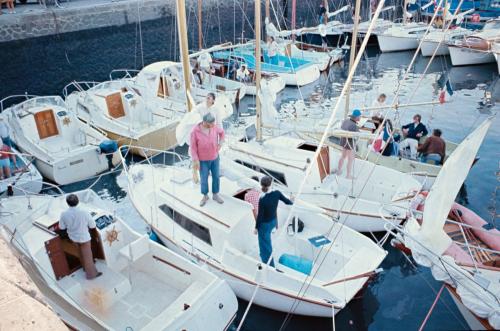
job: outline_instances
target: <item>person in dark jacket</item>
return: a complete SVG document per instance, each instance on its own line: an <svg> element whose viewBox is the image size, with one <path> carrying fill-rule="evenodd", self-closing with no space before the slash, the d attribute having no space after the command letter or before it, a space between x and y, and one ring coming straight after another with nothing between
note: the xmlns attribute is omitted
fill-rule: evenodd
<svg viewBox="0 0 500 331"><path fill-rule="evenodd" d="M440 129L434 129L431 137L427 138L425 142L419 148L418 146L418 151L422 153L421 162L427 163L429 160L434 161L435 164L442 164L444 160L446 153L446 145L445 141L441 137L442 133Z"/></svg>
<svg viewBox="0 0 500 331"><path fill-rule="evenodd" d="M421 137L426 136L428 132L424 124L421 123L421 115L417 114L413 116L413 122L403 126L402 128L403 134L405 138L400 144L400 151L404 151L408 147L410 150L410 155L411 159L416 159L417 155L418 142Z"/></svg>
<svg viewBox="0 0 500 331"><path fill-rule="evenodd" d="M274 228L278 228L277 219L277 209L279 201L281 201L288 205L292 205L293 201L287 198L278 190L271 190L272 178L268 176L264 176L261 180L261 187L263 194L259 199L257 219L256 220L256 227L253 233L258 234L259 249L262 262L267 263L272 253L272 249L271 234ZM271 258L270 266L274 267L274 262Z"/></svg>

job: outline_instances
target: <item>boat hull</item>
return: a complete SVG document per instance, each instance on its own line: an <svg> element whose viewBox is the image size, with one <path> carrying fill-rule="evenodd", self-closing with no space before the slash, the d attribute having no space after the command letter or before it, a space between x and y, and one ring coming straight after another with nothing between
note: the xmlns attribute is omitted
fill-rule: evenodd
<svg viewBox="0 0 500 331"><path fill-rule="evenodd" d="M402 37L398 37L382 34L377 36L379 47L382 52L393 52L409 50L417 49L419 43L417 39L415 38Z"/></svg>
<svg viewBox="0 0 500 331"><path fill-rule="evenodd" d="M459 311L467 323L467 324L471 330L488 330L481 322L462 302L454 289L450 286L446 284L446 288Z"/></svg>
<svg viewBox="0 0 500 331"><path fill-rule="evenodd" d="M262 88L266 87L270 89L271 93L277 94L282 91L285 87L285 81L280 77L273 77L275 78L266 79L262 79L261 82L261 86ZM256 88L255 84L249 84L247 85L246 86L246 94L251 95L256 95Z"/></svg>
<svg viewBox="0 0 500 331"><path fill-rule="evenodd" d="M473 65L480 64L484 64L488 63L495 62L495 58L492 52L486 51L474 50L474 49L458 47L453 46L449 46L450 57L453 66Z"/></svg>
<svg viewBox="0 0 500 331"><path fill-rule="evenodd" d="M300 297L290 295L286 293L268 289L262 285L257 292L253 302L262 307L286 313L290 312L291 307L296 307L292 314L319 317L332 317L332 306L325 302L311 302ZM248 301L251 301L257 282L234 274L215 265L210 258L208 260L198 255L191 254L162 233L155 229L155 232L165 245L177 253L191 259L195 257L199 263L208 265L209 270L228 283L238 298ZM335 313L341 310L335 309Z"/></svg>
<svg viewBox="0 0 500 331"><path fill-rule="evenodd" d="M424 40L422 43L421 48L421 52L422 56L428 57L433 55L435 51L436 51L435 55L438 56L449 55L449 51L448 47L444 42L440 44L438 42L432 41L428 41Z"/></svg>
<svg viewBox="0 0 500 331"><path fill-rule="evenodd" d="M40 158L36 157L34 163L42 176L59 185L65 185L84 180L102 173L109 170L108 161L105 155L100 153L97 146L96 149L84 151L73 156L51 162ZM118 164L120 159L116 152L113 156L113 165ZM25 153L29 153L29 152L19 146L20 150Z"/></svg>
<svg viewBox="0 0 500 331"><path fill-rule="evenodd" d="M268 74L278 74L284 81L286 85L297 86L303 86L311 83L317 80L320 76L320 72L317 66L311 65L294 72L282 73L268 72Z"/></svg>
<svg viewBox="0 0 500 331"><path fill-rule="evenodd" d="M149 157L162 151L170 149L176 146L177 144L175 133L178 122L174 122L163 128L161 128L144 135L137 139L120 135L103 129L109 138L117 141L119 146L138 146L129 148L128 151L133 154L143 157ZM149 151L144 149L152 149Z"/></svg>
<svg viewBox="0 0 500 331"><path fill-rule="evenodd" d="M495 53L495 56L497 64L497 69L500 76L500 53Z"/></svg>
<svg viewBox="0 0 500 331"><path fill-rule="evenodd" d="M327 34L325 38L320 35L321 34L307 33L298 38L300 41L305 43L317 45L322 45L324 39L325 40L327 41L327 46L329 47L333 47L342 46L345 42L347 40L345 34L338 32L340 33L335 33Z"/></svg>

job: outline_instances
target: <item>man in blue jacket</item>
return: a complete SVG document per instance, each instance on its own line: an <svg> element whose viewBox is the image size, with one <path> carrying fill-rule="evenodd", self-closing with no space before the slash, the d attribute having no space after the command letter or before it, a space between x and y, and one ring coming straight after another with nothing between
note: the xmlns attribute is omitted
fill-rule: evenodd
<svg viewBox="0 0 500 331"><path fill-rule="evenodd" d="M426 136L428 132L424 124L421 123L421 115L417 114L413 118L413 122L403 126L402 131L405 138L399 145L400 151L404 151L406 148L410 148L410 155L411 159L416 159L417 153L418 143L421 137Z"/></svg>
<svg viewBox="0 0 500 331"><path fill-rule="evenodd" d="M278 228L277 217L277 209L279 201L281 201L288 205L292 205L293 201L287 198L278 190L271 190L272 178L268 176L264 176L261 180L261 188L263 193L259 199L258 208L258 212L256 220L256 227L253 233L258 234L259 249L262 262L267 263L272 253L272 249L271 234L274 228ZM271 258L270 266L275 267L274 262Z"/></svg>

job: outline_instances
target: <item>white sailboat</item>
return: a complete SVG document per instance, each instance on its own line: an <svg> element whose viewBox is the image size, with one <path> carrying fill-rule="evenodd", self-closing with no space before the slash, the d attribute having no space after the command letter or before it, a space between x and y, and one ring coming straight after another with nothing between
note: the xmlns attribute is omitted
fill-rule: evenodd
<svg viewBox="0 0 500 331"><path fill-rule="evenodd" d="M19 149L24 153L31 155L35 158L35 165L43 176L60 185L68 184L94 176L106 171L118 162L116 143L110 140L101 132L90 126L79 121L75 114L67 108L63 100L58 96L46 96L42 97L24 96L27 100L3 110L12 131L11 137Z"/></svg>
<svg viewBox="0 0 500 331"><path fill-rule="evenodd" d="M158 150L166 150L176 146L175 129L181 116L185 111L185 104L179 101L172 100L167 107L162 107L157 103L147 103L142 95L129 81L119 80L93 84L82 82L70 84L64 88L63 93L67 107L82 121L105 132L108 137L117 141L119 145L131 145L130 152L137 155L148 156L142 148L148 148ZM73 92L69 93L69 88L75 88Z"/></svg>
<svg viewBox="0 0 500 331"><path fill-rule="evenodd" d="M131 70L115 70L111 72L110 77L113 80L119 73L123 76L119 79L129 79L131 83L140 93L146 97L169 99L173 99L181 102L185 100L184 91L182 88L184 85L183 71L181 63L166 61L161 61L147 65L141 71ZM246 95L246 88L244 84L215 75L209 74L203 70L199 70L199 74L193 74L193 69L189 68L190 74L191 93L195 102L202 102L208 93L214 93L218 98L223 96L233 103L237 103ZM192 58L200 53L189 55ZM208 50L202 52L204 55Z"/></svg>
<svg viewBox="0 0 500 331"><path fill-rule="evenodd" d="M404 210L412 196L421 189L422 184L412 176L362 160L355 160L353 170L354 180L333 174L337 166L340 152L327 146L323 147L317 160L312 160L318 145L299 139L284 136L266 139L260 143L253 141L246 142L234 141L229 142L227 147L221 151L221 163L228 166L228 160L236 162L230 166L249 177L256 175L268 175L274 178L277 187L289 194L296 194L303 179L306 167L313 162L313 170L308 178L300 199L319 207L327 214L338 219L350 227L361 232L370 232L385 231L386 218L398 225L407 218Z"/></svg>
<svg viewBox="0 0 500 331"><path fill-rule="evenodd" d="M448 28L446 23L443 23L443 29L434 29L424 36L421 45L421 54L424 56L431 56L435 53L437 56L449 54L448 44L453 44L456 40L460 40L473 33L471 30L460 27L460 25L464 19L465 16L475 11L474 8L460 13L455 15L450 15L451 17L446 17L445 21L455 21L456 26L452 28Z"/></svg>
<svg viewBox="0 0 500 331"><path fill-rule="evenodd" d="M451 61L454 66L471 65L495 62L495 58L491 49L492 44L497 41L500 41L500 18L491 20L486 23L481 31L467 36L462 40L455 40L455 42L448 45Z"/></svg>
<svg viewBox="0 0 500 331"><path fill-rule="evenodd" d="M445 231L449 211L468 173L477 152L492 122L491 118L481 124L453 153L448 159L425 200L425 207L420 223L415 215L410 218L403 228L399 232L405 246L410 249L416 262L431 269L433 275L437 280L446 282L446 287L469 325L473 329L500 329L500 269L498 265L500 238L497 234L490 237L492 246L486 246L473 245L464 236L464 242L455 242L451 237L452 233ZM488 232L486 229L461 223L453 223L456 232ZM491 255L493 260L486 263L479 261L476 254L481 255Z"/></svg>
<svg viewBox="0 0 500 331"><path fill-rule="evenodd" d="M424 36L421 47L421 54L424 56L431 56L435 53L436 56L446 55L450 55L448 44L452 44L456 42L455 41L463 39L467 36L473 34L473 31L459 27L455 27L457 28L447 30L447 31L436 29Z"/></svg>
<svg viewBox="0 0 500 331"><path fill-rule="evenodd" d="M61 212L68 208L64 196L54 197L48 195L13 197L1 201L2 223L9 241L20 257L23 264L49 304L71 329L84 330L207 330L207 325L213 330L227 330L237 312L237 300L227 283L189 261L134 231L121 219L115 216L110 205L106 204L91 190L77 192L80 202L79 207L89 212L97 226L91 233L94 259L101 276L92 280L87 280L80 263L78 251L73 243L55 233Z"/></svg>
<svg viewBox="0 0 500 331"><path fill-rule="evenodd" d="M405 24L395 24L377 36L380 49L383 52L390 52L410 50L418 48L419 42L429 28L427 24L421 23L409 23Z"/></svg>
<svg viewBox="0 0 500 331"><path fill-rule="evenodd" d="M225 201L223 207L210 201L203 207L199 207L198 199L193 198L200 195L198 185L194 185L191 169L175 166L136 164L127 169L129 195L136 209L169 248L197 260L230 284L237 296L245 300L250 300L256 284L261 284L254 301L258 305L274 310L302 315L329 317L343 308L365 284L368 276L374 273L386 255L385 251L368 238L316 212L317 208L304 205L295 207L293 211L281 205L278 212L279 231L273 237L274 257L276 268L270 267L260 261L257 238L253 233L255 221L250 204L243 200L245 193L257 184L236 183L225 176L221 176L221 195ZM293 223L299 220L305 225L302 231L293 231ZM300 261L306 266L302 268L287 263L288 258ZM305 281L308 288L301 288Z"/></svg>

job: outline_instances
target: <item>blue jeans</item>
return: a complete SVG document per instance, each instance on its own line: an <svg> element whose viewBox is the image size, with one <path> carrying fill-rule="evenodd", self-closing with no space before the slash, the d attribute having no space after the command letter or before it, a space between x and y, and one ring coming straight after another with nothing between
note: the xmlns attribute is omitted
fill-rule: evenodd
<svg viewBox="0 0 500 331"><path fill-rule="evenodd" d="M201 193L206 196L209 192L208 179L210 172L212 176L212 193L215 194L219 193L220 182L219 167L219 157L215 158L217 159L206 161L200 161L200 168L199 173L200 171Z"/></svg>
<svg viewBox="0 0 500 331"><path fill-rule="evenodd" d="M6 136L8 137L4 137L0 138L2 139L3 144L8 145L11 149L12 147L12 141L10 137L11 136Z"/></svg>
<svg viewBox="0 0 500 331"><path fill-rule="evenodd" d="M441 164L441 155L437 154L429 154L421 157L421 162L426 163L428 163L429 160L433 161L435 165L437 165Z"/></svg>
<svg viewBox="0 0 500 331"><path fill-rule="evenodd" d="M264 223L260 223L258 227L258 239L260 255L262 262L267 263L267 262L271 256L272 252L271 232L276 226L277 221L275 219L271 221ZM270 263L270 266L275 267L273 258Z"/></svg>

